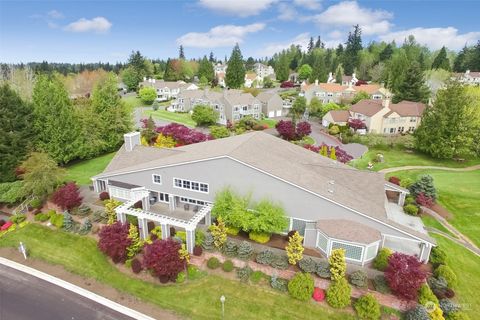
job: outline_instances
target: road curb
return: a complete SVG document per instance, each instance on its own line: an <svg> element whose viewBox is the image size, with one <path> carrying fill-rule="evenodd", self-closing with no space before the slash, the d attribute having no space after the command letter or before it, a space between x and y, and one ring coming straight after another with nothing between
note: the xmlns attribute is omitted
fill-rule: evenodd
<svg viewBox="0 0 480 320"><path fill-rule="evenodd" d="M115 302L78 286L53 276L16 262L0 257L0 264L25 273L43 280L63 288L107 307L113 310L138 320L156 320L151 317L129 308L121 305Z"/></svg>

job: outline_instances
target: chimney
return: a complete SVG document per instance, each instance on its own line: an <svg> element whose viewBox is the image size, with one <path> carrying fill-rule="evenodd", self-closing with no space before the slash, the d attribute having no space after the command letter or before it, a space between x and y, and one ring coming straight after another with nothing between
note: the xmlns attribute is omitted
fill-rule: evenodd
<svg viewBox="0 0 480 320"><path fill-rule="evenodd" d="M382 102L382 106L385 108L389 108L390 103L390 99L388 98L384 99Z"/></svg>
<svg viewBox="0 0 480 320"><path fill-rule="evenodd" d="M128 133L124 134L124 140L125 148L127 152L131 152L134 148L136 146L141 144L140 136L140 132L130 132L132 133Z"/></svg>
<svg viewBox="0 0 480 320"><path fill-rule="evenodd" d="M317 78L315 81L315 85L318 86L318 82L319 82Z"/></svg>

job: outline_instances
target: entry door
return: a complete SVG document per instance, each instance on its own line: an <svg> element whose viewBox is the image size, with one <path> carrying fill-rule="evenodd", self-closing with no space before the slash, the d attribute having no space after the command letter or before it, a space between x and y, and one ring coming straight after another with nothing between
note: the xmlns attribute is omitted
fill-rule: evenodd
<svg viewBox="0 0 480 320"><path fill-rule="evenodd" d="M169 194L163 193L159 193L159 201L162 202L169 203Z"/></svg>

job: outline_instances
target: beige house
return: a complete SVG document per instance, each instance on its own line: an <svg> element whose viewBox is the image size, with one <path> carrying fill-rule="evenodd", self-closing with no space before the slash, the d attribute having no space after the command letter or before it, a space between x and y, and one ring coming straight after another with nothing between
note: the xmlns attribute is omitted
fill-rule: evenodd
<svg viewBox="0 0 480 320"><path fill-rule="evenodd" d="M369 84L357 86L353 86L351 83L348 85L343 85L335 83L319 83L316 80L315 83L302 85L300 95L304 96L309 104L313 97L317 97L323 104L333 102L337 104L350 101L357 93L362 91L368 93L373 100L381 100L391 96L388 90L379 84Z"/></svg>
<svg viewBox="0 0 480 320"><path fill-rule="evenodd" d="M331 123L343 126L347 125L347 123L350 117L350 111L348 110L332 110L328 112L327 112L322 119L322 124L324 127L328 127Z"/></svg>
<svg viewBox="0 0 480 320"><path fill-rule="evenodd" d="M263 115L270 118L279 117L288 113L288 108L284 108L284 103L281 97L277 93L269 92L261 92L256 98L261 102L262 106L262 111Z"/></svg>
<svg viewBox="0 0 480 320"><path fill-rule="evenodd" d="M187 83L183 81L165 81L161 80L151 79L144 78L144 81L140 83L140 87L147 87L149 86L155 88L157 92L157 101L166 101L172 99L176 99L178 95L179 95L181 91L195 90L199 87L192 83Z"/></svg>

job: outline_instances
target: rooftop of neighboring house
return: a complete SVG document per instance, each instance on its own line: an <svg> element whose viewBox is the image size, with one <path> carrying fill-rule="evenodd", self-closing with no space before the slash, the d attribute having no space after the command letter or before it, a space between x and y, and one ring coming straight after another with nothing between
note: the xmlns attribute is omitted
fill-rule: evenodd
<svg viewBox="0 0 480 320"><path fill-rule="evenodd" d="M225 78L225 72L218 72L217 74L216 72L216 76L218 79L222 79Z"/></svg>
<svg viewBox="0 0 480 320"><path fill-rule="evenodd" d="M216 159L223 157L233 159L300 188L333 202L338 203L360 213L386 223L420 238L433 242L427 235L413 230L407 227L388 220L385 204L385 182L383 174L369 171L362 171L321 156L302 147L260 131L248 133L227 138L208 141L170 149L140 146L135 146L132 151L128 151L122 146L105 170L94 178L110 177L125 173L130 173L173 165ZM328 187L334 185L334 192Z"/></svg>
<svg viewBox="0 0 480 320"><path fill-rule="evenodd" d="M260 93L255 97L259 100L259 101L263 103L267 103L272 98L277 96L280 97L277 93L273 92L268 92L264 91Z"/></svg>
<svg viewBox="0 0 480 320"><path fill-rule="evenodd" d="M252 81L256 80L257 76L257 74L253 72L254 73L246 73L245 76L245 80L252 80Z"/></svg>
<svg viewBox="0 0 480 320"><path fill-rule="evenodd" d="M140 83L140 86L152 86L158 89L168 88L171 90L180 88L186 85L187 85L187 83L183 81L167 81L161 80L149 79Z"/></svg>
<svg viewBox="0 0 480 320"><path fill-rule="evenodd" d="M426 105L420 102L402 101L396 104L390 104L386 107L384 107L385 102L381 100L366 99L360 101L354 105L350 106L350 111L362 114L369 117L373 116L385 108L388 108L390 111L385 114L384 117L387 117L392 114L395 113L402 117L421 117L426 109Z"/></svg>
<svg viewBox="0 0 480 320"><path fill-rule="evenodd" d="M350 111L348 110L331 110L326 114L330 114L330 115L334 122L347 122L350 117Z"/></svg>
<svg viewBox="0 0 480 320"><path fill-rule="evenodd" d="M223 98L232 106L237 105L251 105L259 101L252 95L253 94L240 92L241 93L233 92L229 92L230 90L229 91L225 91Z"/></svg>
<svg viewBox="0 0 480 320"><path fill-rule="evenodd" d="M306 84L302 86L302 91L314 90L319 91L332 92L334 93L348 91L356 92L363 91L369 94L373 94L379 92L385 95L388 94L388 90L384 88L379 84L365 84L358 86L342 85L338 83L319 83L317 84L313 83L311 84Z"/></svg>
<svg viewBox="0 0 480 320"><path fill-rule="evenodd" d="M350 111L362 114L366 116L371 117L379 112L379 111L383 109L382 100L364 99L355 104L350 107Z"/></svg>

